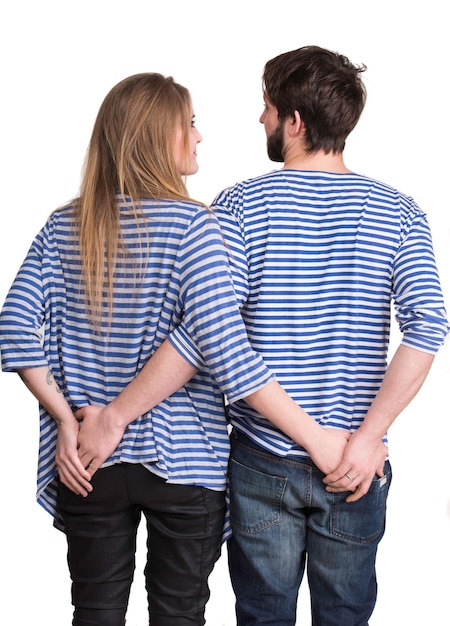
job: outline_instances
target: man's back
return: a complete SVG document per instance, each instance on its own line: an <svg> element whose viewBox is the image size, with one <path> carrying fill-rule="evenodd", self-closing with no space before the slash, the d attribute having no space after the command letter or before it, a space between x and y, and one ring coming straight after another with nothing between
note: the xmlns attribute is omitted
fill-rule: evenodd
<svg viewBox="0 0 450 626"><path fill-rule="evenodd" d="M446 331L445 311L435 265L429 228L425 215L412 199L381 183L359 175L283 169L236 185L222 192L213 203L221 221L231 256L236 287L242 306L242 312L251 342L288 392L309 414L322 423L354 429L359 427L379 388L385 373L390 330L391 298L395 301L404 345L426 351L436 351ZM233 424L248 435L257 435L267 449L279 454L301 450L266 421L256 416L244 402L230 407ZM397 302L396 293L403 294Z"/></svg>

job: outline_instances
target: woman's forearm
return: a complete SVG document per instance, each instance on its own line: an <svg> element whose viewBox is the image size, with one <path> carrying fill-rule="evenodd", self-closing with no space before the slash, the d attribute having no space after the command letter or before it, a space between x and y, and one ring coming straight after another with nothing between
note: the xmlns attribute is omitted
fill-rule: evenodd
<svg viewBox="0 0 450 626"><path fill-rule="evenodd" d="M180 355L167 339L146 364L136 377L102 412L104 417L116 425L124 428L138 417L148 411L188 382L197 370ZM274 379L258 390L243 399L262 415L272 422L296 442L305 447L315 441L322 429L307 413L300 408Z"/></svg>
<svg viewBox="0 0 450 626"><path fill-rule="evenodd" d="M23 382L40 403L59 425L65 422L72 423L75 419L73 413L70 407L55 381L51 371L48 367L40 366L42 367L18 369L18 373Z"/></svg>
<svg viewBox="0 0 450 626"><path fill-rule="evenodd" d="M276 380L272 380L262 388L246 397L244 399L246 403L271 422L297 443L307 449L310 444L315 441L316 437L321 433L322 427L303 410L289 395Z"/></svg>
<svg viewBox="0 0 450 626"><path fill-rule="evenodd" d="M84 419L79 438L79 454L85 466L89 463L91 472L95 472L118 444L127 425L152 408L187 383L196 371L176 350L167 339L147 363L133 381L109 404L102 408L85 407L76 412L77 419ZM258 412L272 422L297 443L305 448L319 468L326 473L332 471L340 461L348 435L344 431L336 429L324 429L301 408L284 390L277 381L272 380L258 390L243 399Z"/></svg>
<svg viewBox="0 0 450 626"><path fill-rule="evenodd" d="M245 398L246 402L307 451L311 458L320 470L327 474L335 469L341 461L344 450L350 434L342 429L330 428L326 429L321 426L292 399L276 381L273 380L262 388Z"/></svg>

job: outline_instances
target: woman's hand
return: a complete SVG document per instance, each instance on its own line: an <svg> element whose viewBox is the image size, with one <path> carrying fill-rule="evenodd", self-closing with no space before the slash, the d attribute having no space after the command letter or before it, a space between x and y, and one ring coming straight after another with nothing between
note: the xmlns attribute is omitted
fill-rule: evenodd
<svg viewBox="0 0 450 626"><path fill-rule="evenodd" d="M123 425L118 425L105 416L105 407L87 406L77 410L75 414L76 419L81 421L78 436L78 457L82 465L88 472L91 478L94 474L116 449L122 439L125 429Z"/></svg>
<svg viewBox="0 0 450 626"><path fill-rule="evenodd" d="M56 463L60 480L66 486L72 491L77 494L86 497L92 490L92 486L90 483L90 475L86 470L80 460L78 454L78 442L79 424L75 418L69 420L57 421L58 429L56 451Z"/></svg>
<svg viewBox="0 0 450 626"><path fill-rule="evenodd" d="M337 428L326 428L322 427L322 432L319 437L315 440L314 445L308 446L308 451L313 461L324 474L328 474L334 470L340 464L347 444L350 436L349 432L345 430Z"/></svg>

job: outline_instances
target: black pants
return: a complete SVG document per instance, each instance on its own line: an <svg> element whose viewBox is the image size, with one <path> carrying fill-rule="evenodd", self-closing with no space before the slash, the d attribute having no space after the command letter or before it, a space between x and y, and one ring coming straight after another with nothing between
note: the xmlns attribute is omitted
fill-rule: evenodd
<svg viewBox="0 0 450 626"><path fill-rule="evenodd" d="M72 582L72 601L75 609L72 626L124 626L129 596L134 573L137 529L143 512L147 522L147 560L145 575L149 606L149 623L153 626L201 626L205 623L204 612L209 595L208 578L220 554L221 538L225 506L223 493L195 486L169 484L138 464L118 464L100 470L92 477L93 491L85 498L76 495L60 483L58 503L65 525L68 544L68 561Z"/></svg>

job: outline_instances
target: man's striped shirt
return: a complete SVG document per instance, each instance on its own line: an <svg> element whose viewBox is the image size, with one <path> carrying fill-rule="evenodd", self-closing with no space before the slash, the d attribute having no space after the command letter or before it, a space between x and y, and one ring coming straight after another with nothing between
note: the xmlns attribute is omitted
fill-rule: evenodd
<svg viewBox="0 0 450 626"><path fill-rule="evenodd" d="M235 185L217 196L212 206L223 228L233 268L234 282L250 341L288 393L323 426L341 427L353 431L359 427L379 388L387 366L392 303L405 346L434 354L442 344L449 329L426 216L412 199L384 184L357 174L340 174L282 169ZM231 403L230 412L233 425L265 448L278 455L291 454L305 456L306 452L243 402Z"/></svg>

